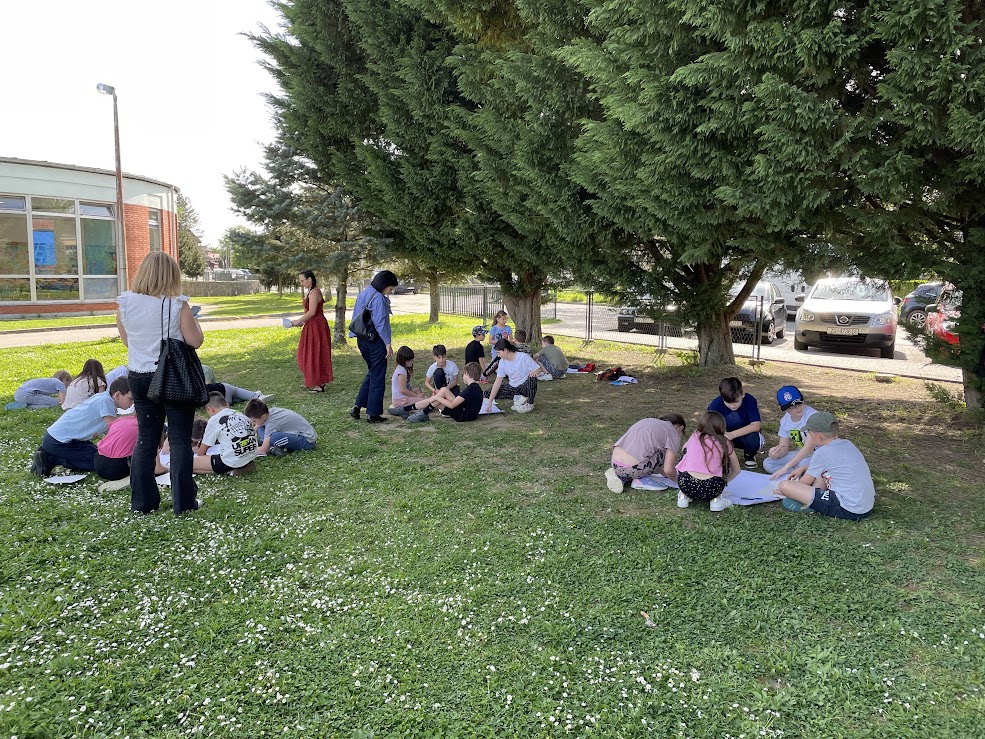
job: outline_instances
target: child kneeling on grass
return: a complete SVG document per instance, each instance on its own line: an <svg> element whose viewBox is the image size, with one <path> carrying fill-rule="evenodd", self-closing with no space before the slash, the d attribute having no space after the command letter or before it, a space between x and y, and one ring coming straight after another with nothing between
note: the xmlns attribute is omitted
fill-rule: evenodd
<svg viewBox="0 0 985 739"><path fill-rule="evenodd" d="M465 386L460 393L457 388L442 387L430 398L419 401L415 404L416 412L406 420L413 423L425 422L429 419L425 409L432 407L440 407L444 414L458 422L467 422L476 420L479 416L483 400L483 394L478 384L482 374L481 365L477 362L470 362L464 366L463 382Z"/></svg>
<svg viewBox="0 0 985 739"><path fill-rule="evenodd" d="M117 410L131 407L133 403L128 378L119 378L113 382L108 391L98 393L66 412L50 426L44 435L42 444L35 453L30 472L46 478L55 466L60 465L76 471L89 472L94 470L97 448L91 440L94 436L106 433L109 427L117 418Z"/></svg>
<svg viewBox="0 0 985 739"><path fill-rule="evenodd" d="M805 428L811 435L815 448L809 466L799 467L785 480L780 483L777 492L786 499L782 505L789 510L800 511L808 509L832 517L850 520L860 520L870 515L874 506L875 490L869 467L860 451L849 441L838 436L839 425L834 415L826 412L817 412L806 421Z"/></svg>
<svg viewBox="0 0 985 739"><path fill-rule="evenodd" d="M4 406L7 410L44 408L60 406L64 402L68 386L72 381L72 375L64 370L58 370L51 378L40 378L28 380L18 387L14 394L14 401Z"/></svg>
<svg viewBox="0 0 985 739"><path fill-rule="evenodd" d="M263 400L253 399L248 402L244 413L254 424L260 444L258 453L276 457L285 455L289 452L313 450L317 439L317 433L311 424L299 414L291 410L277 407L268 407Z"/></svg>
<svg viewBox="0 0 985 739"><path fill-rule="evenodd" d="M723 497L725 485L738 475L740 468L733 444L725 437L726 429L725 419L719 412L707 411L700 416L696 430L684 445L681 459L677 465L679 492L676 503L679 508L687 508L691 500L710 501L710 510L716 512L723 510L731 505L731 501Z"/></svg>
<svg viewBox="0 0 985 739"><path fill-rule="evenodd" d="M609 491L622 492L631 481L659 473L673 481L677 480L676 464L681 442L681 438L687 424L680 414L672 413L656 418L646 418L635 423L613 444L610 467L604 473Z"/></svg>
<svg viewBox="0 0 985 739"><path fill-rule="evenodd" d="M193 473L206 473L227 474L235 476L243 475L254 471L256 467L255 462L259 445L256 432L250 419L229 407L223 394L218 392L211 392L206 406L206 411L210 417L196 455L193 459ZM217 443L220 445L220 454L207 455L209 447Z"/></svg>

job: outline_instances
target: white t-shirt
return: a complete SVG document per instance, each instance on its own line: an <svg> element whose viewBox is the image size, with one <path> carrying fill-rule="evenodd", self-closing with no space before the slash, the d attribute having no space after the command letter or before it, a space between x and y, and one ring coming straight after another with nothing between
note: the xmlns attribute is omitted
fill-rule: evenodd
<svg viewBox="0 0 985 739"><path fill-rule="evenodd" d="M873 510L875 494L874 486L869 468L862 454L849 440L837 438L828 444L816 448L811 459L807 474L817 479L823 475L829 478L828 488L836 493L839 501L844 509L853 513L862 514Z"/></svg>
<svg viewBox="0 0 985 739"><path fill-rule="evenodd" d="M161 340L167 337L170 323L170 336L185 341L180 329L180 315L182 303L188 301L188 297L183 295L172 298L155 297L128 291L118 296L119 314L128 339L128 371L144 373L155 371L160 354Z"/></svg>
<svg viewBox="0 0 985 739"><path fill-rule="evenodd" d="M790 438L790 450L799 450L804 446L803 429L807 420L817 411L811 407L805 405L802 417L799 422L794 422L790 417L789 412L785 413L781 419L778 434L780 438Z"/></svg>
<svg viewBox="0 0 985 739"><path fill-rule="evenodd" d="M405 386L408 390L412 389L409 376L406 368L400 365L397 365L392 375L391 382L391 395L392 405L397 406L402 406L409 405L420 399L420 396L409 397L401 394L398 377L405 376Z"/></svg>
<svg viewBox="0 0 985 739"><path fill-rule="evenodd" d="M507 377L509 383L512 387L516 387L524 383L528 377L530 373L536 369L540 371L540 366L529 354L517 352L512 360L506 359L505 355L500 355L500 362L496 370L497 377Z"/></svg>
<svg viewBox="0 0 985 739"><path fill-rule="evenodd" d="M106 390L107 386L103 384L101 380L97 380L98 388L94 391L91 387L89 378L84 377L75 379L68 387L65 392L65 400L62 404L63 410L68 410L80 404L98 392L102 392Z"/></svg>
<svg viewBox="0 0 985 739"><path fill-rule="evenodd" d="M219 444L221 460L230 468L240 468L256 458L259 445L256 432L248 417L230 408L224 408L209 418L203 437L202 443L208 446Z"/></svg>
<svg viewBox="0 0 985 739"><path fill-rule="evenodd" d="M446 359L444 370L449 387L455 385L458 377L459 371L458 367L452 360ZM437 362L431 364L426 373L426 378L433 379L435 371L438 367Z"/></svg>

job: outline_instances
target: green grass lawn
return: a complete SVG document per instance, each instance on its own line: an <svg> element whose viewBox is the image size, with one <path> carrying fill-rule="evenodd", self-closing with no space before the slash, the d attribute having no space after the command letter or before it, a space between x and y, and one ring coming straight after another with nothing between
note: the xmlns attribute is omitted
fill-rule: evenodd
<svg viewBox="0 0 985 739"><path fill-rule="evenodd" d="M5 520L0 543L0 735L23 737L336 736L536 737L562 735L610 737L973 737L985 735L985 642L981 422L931 399L921 382L878 383L864 374L779 365L737 370L763 409L767 430L775 434L778 416L771 398L779 385L797 383L813 406L834 411L868 459L877 483L876 514L859 524L785 512L777 503L711 513L702 504L677 510L672 493L609 493L602 477L612 442L637 418L676 410L690 421L713 396L723 372L683 366L631 347L558 340L571 359L621 365L639 377L639 385L616 388L582 375L540 385L534 413L489 416L467 426L440 419L417 426L397 420L374 427L346 415L366 367L352 348L335 349L335 380L324 395L305 394L294 358L297 334L276 328L208 332L201 356L223 380L277 394L276 404L305 414L321 434L316 451L263 461L251 478L199 477L203 509L177 520L166 507L145 518L128 514L128 491L100 494L93 478L67 488L48 486L27 472L30 456L55 411L0 413L0 502ZM126 355L118 340L1 351L0 395L8 397L22 380L64 367L75 373L89 355L115 367ZM417 373L424 374L430 346L441 341L459 361L473 319L450 318L430 327L421 316L395 316L393 341L418 350ZM657 628L645 627L640 611L649 613Z"/></svg>

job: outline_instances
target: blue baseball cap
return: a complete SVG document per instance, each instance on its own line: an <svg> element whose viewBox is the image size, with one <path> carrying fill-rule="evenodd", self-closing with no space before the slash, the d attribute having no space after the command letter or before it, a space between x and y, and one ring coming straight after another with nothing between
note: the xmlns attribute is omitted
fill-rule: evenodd
<svg viewBox="0 0 985 739"><path fill-rule="evenodd" d="M786 411L793 405L797 403L803 404L803 396L797 387L793 386L783 386L777 392L776 396L778 404L781 410Z"/></svg>

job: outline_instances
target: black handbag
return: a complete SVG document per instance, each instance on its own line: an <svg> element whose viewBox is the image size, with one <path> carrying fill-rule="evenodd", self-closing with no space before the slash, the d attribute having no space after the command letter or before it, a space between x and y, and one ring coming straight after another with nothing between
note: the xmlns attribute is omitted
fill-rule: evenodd
<svg viewBox="0 0 985 739"><path fill-rule="evenodd" d="M357 337L372 342L378 338L378 334L372 320L372 314L370 308L366 307L361 313L354 316L349 326L349 331Z"/></svg>
<svg viewBox="0 0 985 739"><path fill-rule="evenodd" d="M164 337L164 304L162 300L162 336L159 360L147 392L148 399L156 402L173 405L189 405L200 407L206 404L209 396L201 363L194 348L177 338L170 338L170 298L168 300L167 338Z"/></svg>

